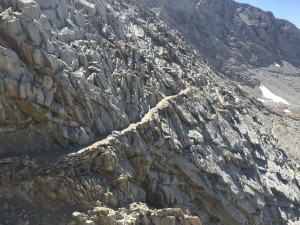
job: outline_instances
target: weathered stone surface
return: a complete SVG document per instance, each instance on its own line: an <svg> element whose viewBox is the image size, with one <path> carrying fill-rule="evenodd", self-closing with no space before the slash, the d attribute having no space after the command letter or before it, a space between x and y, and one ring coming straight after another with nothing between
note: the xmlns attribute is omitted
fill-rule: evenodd
<svg viewBox="0 0 300 225"><path fill-rule="evenodd" d="M284 80L286 76L293 78L296 73L298 77L300 73L299 67L300 63L299 57L300 51L300 30L293 24L285 20L275 18L273 14L247 4L240 4L231 0L219 1L221 0L205 0L201 1L187 0L141 0L148 6L158 15L174 27L199 50L211 67L219 73L222 73L234 81L252 88L260 85L260 82L268 82L273 81L272 76L283 77L283 79L277 79L279 84ZM264 79L258 74L270 74L269 79ZM295 93L289 95L291 99L296 93L299 100L298 93L293 92ZM280 92L286 92L284 89Z"/></svg>
<svg viewBox="0 0 300 225"><path fill-rule="evenodd" d="M0 224L130 224L160 225L241 224L286 224L300 219L299 168L293 160L286 157L284 135L288 130L284 125L281 131L277 123L294 123L290 127L296 134L298 121L285 119L249 96L239 87L225 78L218 77L202 59L201 55L187 44L178 33L138 1L89 0L85 1L6 0L0 2L0 211ZM193 10L193 5L182 1L174 1L172 7ZM159 6L159 1L150 1L151 6Z"/></svg>
<svg viewBox="0 0 300 225"><path fill-rule="evenodd" d="M97 224L88 218L92 218L101 224L106 225L114 225L119 224L123 225L130 224L143 224L148 225L152 224L159 225L200 225L202 224L198 217L182 213L184 212L180 209L173 209L153 210L149 209L146 205L142 204L137 204L135 203L130 205L130 211L123 209L119 209L119 211L115 211L111 209L103 207L96 207L88 214L76 212L72 214L74 221L79 224Z"/></svg>

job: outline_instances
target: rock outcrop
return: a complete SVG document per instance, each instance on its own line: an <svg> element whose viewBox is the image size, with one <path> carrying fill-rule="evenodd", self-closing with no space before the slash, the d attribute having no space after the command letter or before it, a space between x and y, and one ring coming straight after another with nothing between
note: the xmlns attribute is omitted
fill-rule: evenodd
<svg viewBox="0 0 300 225"><path fill-rule="evenodd" d="M44 151L66 147L73 143L85 144L90 142L97 136L104 136L115 130L121 129L136 121L161 99L165 96L179 92L184 85L184 80L178 81L172 73L184 73L174 68L168 73L160 72L154 69L156 63L167 70L178 58L174 47L170 53L164 47L167 43L152 34L145 24L141 25L133 11L131 18L126 13L122 13L122 5L118 2L111 6L107 2L63 1L21 1L2 1L1 22L0 28L1 36L1 119L0 150L1 154L12 153ZM164 57L170 57L167 63ZM143 28L148 33L146 37ZM156 40L157 45L153 44Z"/></svg>
<svg viewBox="0 0 300 225"><path fill-rule="evenodd" d="M171 25L180 31L182 35L192 43L200 52L214 69L223 73L235 81L238 81L251 86L257 85L260 79L253 74L249 73L249 70L259 67L267 67L275 62L282 66L287 62L295 67L300 68L300 30L294 25L286 20L276 19L272 13L263 11L247 4L241 4L231 0L204 0L200 1L190 0L143 0L147 6L151 7L156 13ZM288 74L283 68L279 73ZM297 73L298 77L300 73L298 69Z"/></svg>
<svg viewBox="0 0 300 225"><path fill-rule="evenodd" d="M300 168L296 161L286 155L286 147L283 134L290 127L278 129L278 122L286 123L290 122L244 92L238 85L214 73L202 59L201 55L190 46L179 33L158 17L140 1L117 0L3 0L0 4L0 211L0 224L114 224L174 225L239 224L286 224L300 220ZM152 1L152 7L159 3Z"/></svg>

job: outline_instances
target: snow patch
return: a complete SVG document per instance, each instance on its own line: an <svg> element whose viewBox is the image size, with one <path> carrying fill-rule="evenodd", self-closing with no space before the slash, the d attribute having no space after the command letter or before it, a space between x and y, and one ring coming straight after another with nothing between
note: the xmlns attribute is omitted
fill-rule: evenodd
<svg viewBox="0 0 300 225"><path fill-rule="evenodd" d="M284 112L287 113L291 113L291 111L287 109L285 109Z"/></svg>
<svg viewBox="0 0 300 225"><path fill-rule="evenodd" d="M276 67L282 67L276 62L275 62L272 64Z"/></svg>
<svg viewBox="0 0 300 225"><path fill-rule="evenodd" d="M261 101L263 103L267 102L267 100L259 98L257 100Z"/></svg>
<svg viewBox="0 0 300 225"><path fill-rule="evenodd" d="M262 92L263 96L263 98L272 100L273 102L277 103L281 103L289 105L289 103L287 101L280 97L274 94L263 85L259 85L261 86L259 87ZM263 102L265 102L265 100L263 99L257 99Z"/></svg>

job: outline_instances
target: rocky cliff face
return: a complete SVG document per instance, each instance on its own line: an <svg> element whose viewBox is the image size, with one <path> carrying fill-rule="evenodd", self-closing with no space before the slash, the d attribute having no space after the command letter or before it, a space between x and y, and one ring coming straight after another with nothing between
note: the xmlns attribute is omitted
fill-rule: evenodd
<svg viewBox="0 0 300 225"><path fill-rule="evenodd" d="M253 75L249 75L249 70L254 67L267 67L275 62L282 66L287 62L295 67L299 68L300 64L300 30L295 26L286 20L276 19L271 12L265 12L259 9L246 4L240 4L231 0L204 0L200 1L190 0L186 0L182 1L178 0L142 0L160 16L170 24L181 32L181 34L193 44L216 70L225 74L232 79L245 83L252 86L258 83L260 79ZM280 73L288 74L288 71L284 70ZM297 70L298 77L300 72Z"/></svg>
<svg viewBox="0 0 300 225"><path fill-rule="evenodd" d="M162 45L169 45L156 37L151 38L151 30L143 30L144 24L138 20L140 12L130 12L134 8L129 8L127 12L121 13L124 6L117 2L116 6L100 1L93 3L82 1L71 2L21 1L6 1L2 3L1 24L1 91L2 95L1 104L1 153L37 151L45 151L56 148L65 147L72 143L84 144L90 142L97 135L104 136L115 130L121 129L136 121L166 95L170 95L179 92L183 86L183 80L175 85L178 79L173 75L164 76L154 70L156 63L161 63L162 67L168 67L174 62L179 60L174 48L172 53L164 52ZM159 60L156 54L160 54L160 58L170 57L169 62Z"/></svg>
<svg viewBox="0 0 300 225"><path fill-rule="evenodd" d="M287 156L287 144L283 135L293 129L296 135L298 121L294 118L287 119L269 109L244 92L238 85L215 74L203 60L201 55L190 46L177 31L158 17L140 1L120 0L53 0L6 0L0 2L0 157L0 224L153 224L157 225L178 224L287 224L300 220L300 172L296 162ZM162 5L156 1L148 1L148 5L157 9ZM177 7L192 7L189 3Z"/></svg>

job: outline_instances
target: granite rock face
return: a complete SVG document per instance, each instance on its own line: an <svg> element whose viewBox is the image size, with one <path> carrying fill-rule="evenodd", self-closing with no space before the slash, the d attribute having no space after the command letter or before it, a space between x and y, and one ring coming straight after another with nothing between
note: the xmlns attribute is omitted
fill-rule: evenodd
<svg viewBox="0 0 300 225"><path fill-rule="evenodd" d="M231 0L204 0L200 1L196 0L143 0L147 6L151 7L157 14L181 32L182 35L197 48L215 70L223 73L234 80L242 82L253 86L259 82L255 76L249 76L249 72L244 71L254 67L267 67L275 62L282 66L284 62L288 62L292 65L299 68L300 64L300 30L294 25L286 20L276 19L273 14L246 4L241 4Z"/></svg>
<svg viewBox="0 0 300 225"><path fill-rule="evenodd" d="M116 2L115 5L100 1L93 2L79 1L23 1L2 1L0 33L1 33L1 119L0 150L1 154L12 153L44 151L68 146L73 143L85 144L91 142L95 136L105 136L113 131L123 128L136 121L161 99L165 96L178 92L183 86L183 80L176 84L177 77L170 75L165 76L161 73L154 70L156 64L167 67L177 60L175 50L171 53L164 52L163 43L158 36L152 39L150 30L145 38L143 27L147 24L140 24L134 12L123 13L122 3ZM167 62L162 58L166 56L175 58ZM152 41L157 41L161 45L154 45ZM153 51L156 47L161 51Z"/></svg>
<svg viewBox="0 0 300 225"><path fill-rule="evenodd" d="M123 224L163 225L238 224L287 224L300 220L300 168L294 160L287 157L285 145L281 144L285 127L278 129L278 122L287 122L282 117L248 95L236 84L215 74L203 60L201 55L190 46L179 33L163 21L140 1L122 0L52 0L3 0L0 4L0 213L0 224ZM151 7L159 8L160 1L148 1ZM193 7L185 4L179 7Z"/></svg>

